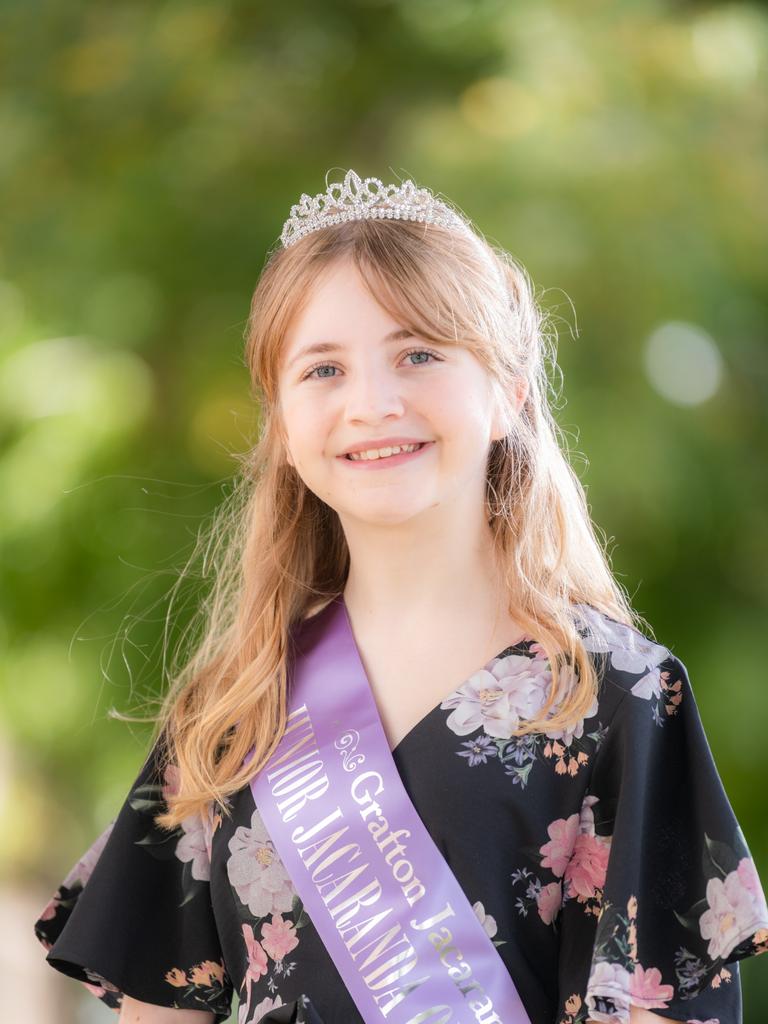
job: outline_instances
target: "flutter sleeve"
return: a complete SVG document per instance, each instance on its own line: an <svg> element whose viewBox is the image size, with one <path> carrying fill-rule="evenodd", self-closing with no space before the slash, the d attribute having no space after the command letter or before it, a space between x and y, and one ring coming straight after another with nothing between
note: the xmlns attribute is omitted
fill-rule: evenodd
<svg viewBox="0 0 768 1024"><path fill-rule="evenodd" d="M48 951L46 961L57 970L83 983L89 991L112 1009L119 1009L124 993L141 1001L166 1007L213 1011L217 1022L228 1020L233 988L226 971L210 897L210 843L214 823L212 815L187 818L172 832L156 827L153 817L162 811L178 780L175 765L161 767L162 738L153 746L118 813L67 874L33 925L36 937Z"/></svg>
<svg viewBox="0 0 768 1024"><path fill-rule="evenodd" d="M667 651L666 658L624 692L596 757L576 841L563 877L569 898L562 904L559 979L563 1024L595 1021L601 1024L630 1024L630 1006L642 1007L667 1019L698 1024L742 1024L739 961L768 950L768 907L755 865L715 765L684 663ZM585 878L603 885L600 902L580 900L579 891Z"/></svg>

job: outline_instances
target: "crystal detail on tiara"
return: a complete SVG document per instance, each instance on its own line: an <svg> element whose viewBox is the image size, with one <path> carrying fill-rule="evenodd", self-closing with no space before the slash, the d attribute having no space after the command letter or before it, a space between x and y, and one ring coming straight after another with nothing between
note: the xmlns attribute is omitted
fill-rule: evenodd
<svg viewBox="0 0 768 1024"><path fill-rule="evenodd" d="M432 223L458 230L472 232L471 226L467 221L426 188L417 186L410 178L398 185L384 185L380 179L373 177L362 178L350 168L341 182L333 182L324 193L319 193L312 197L303 193L298 204L293 205L281 233L281 243L287 248L311 232L331 224L363 218L391 218Z"/></svg>

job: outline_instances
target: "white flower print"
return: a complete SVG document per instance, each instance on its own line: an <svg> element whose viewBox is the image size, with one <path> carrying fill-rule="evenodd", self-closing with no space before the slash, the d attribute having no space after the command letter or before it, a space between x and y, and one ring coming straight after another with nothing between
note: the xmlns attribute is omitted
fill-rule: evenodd
<svg viewBox="0 0 768 1024"><path fill-rule="evenodd" d="M283 1005L283 1000L279 995L273 999L266 996L255 1008L254 1015L254 1020L258 1021L270 1010L274 1009Z"/></svg>
<svg viewBox="0 0 768 1024"><path fill-rule="evenodd" d="M457 735L466 735L482 727L487 735L499 739L510 739L522 721L531 719L540 713L548 698L552 681L551 669L547 657L514 654L496 660L491 666L476 673L441 703L441 709L454 709L445 722ZM598 700L595 696L586 716L565 728L554 728L543 732L549 739L562 741L566 746L583 735L585 720L595 715L598 709ZM566 689L575 678L571 669L564 667L561 671ZM556 703L548 712L549 718L559 709Z"/></svg>
<svg viewBox="0 0 768 1024"><path fill-rule="evenodd" d="M467 735L482 727L489 736L505 739L510 738L518 727L521 718L529 718L536 714L546 700L551 680L551 673L546 660L522 655L511 655L497 660L490 669L483 669L476 673L441 703L441 709L453 709L446 723L457 735Z"/></svg>
<svg viewBox="0 0 768 1024"><path fill-rule="evenodd" d="M728 873L724 879L712 878L707 882L706 893L708 908L699 918L699 927L702 938L709 940L708 953L711 959L725 959L738 944L768 924L768 910L753 860L748 856L740 860L736 869Z"/></svg>
<svg viewBox="0 0 768 1024"><path fill-rule="evenodd" d="M238 1024L247 1024L248 1020L258 1021L269 1011L283 1005L283 999L278 995L274 999L266 997L257 1004L253 1009L253 1014L251 1017L251 1009L248 1001L242 1002L239 1007L238 1014Z"/></svg>
<svg viewBox="0 0 768 1024"><path fill-rule="evenodd" d="M660 688L658 666L668 658L670 653L667 648L656 643L628 625L614 621L588 605L581 603L578 607L582 621L580 625L587 629L587 635L582 637L585 648L591 652L609 653L612 666L620 671L644 676L631 689L638 696L650 697L650 693L640 691L648 690L658 695ZM651 678L646 680L648 674Z"/></svg>
<svg viewBox="0 0 768 1024"><path fill-rule="evenodd" d="M661 684L661 676L659 668L657 667L648 672L631 687L632 694L638 697L648 700L660 697L662 689Z"/></svg>
<svg viewBox="0 0 768 1024"><path fill-rule="evenodd" d="M498 931L496 919L489 914L486 914L482 902L478 901L473 904L473 909L488 936L492 938Z"/></svg>
<svg viewBox="0 0 768 1024"><path fill-rule="evenodd" d="M183 832L176 845L175 854L179 861L192 863L191 872L193 878L200 881L210 881L210 865L204 820L200 815L194 814L181 821L181 828Z"/></svg>
<svg viewBox="0 0 768 1024"><path fill-rule="evenodd" d="M585 716L566 728L545 730L545 735L549 738L555 740L560 740L567 746L571 744L574 738L580 738L583 734L585 721L595 716L598 710L598 698L595 696ZM561 672L564 676L571 671L564 667ZM558 709L559 705L555 704L551 710L550 715Z"/></svg>
<svg viewBox="0 0 768 1024"><path fill-rule="evenodd" d="M272 913L290 912L296 891L279 857L257 809L252 814L250 827L238 826L228 845L230 855L227 861L227 872L230 882L242 903L247 906L251 914L260 918Z"/></svg>
<svg viewBox="0 0 768 1024"><path fill-rule="evenodd" d="M632 973L618 963L601 960L593 963L587 987L586 1002L589 1020L605 1024L630 1024L631 1005L646 1009L667 1008L674 995L674 987L663 982L660 970L655 967L644 968L640 963L635 963ZM611 1003L614 1011L601 1010L596 1006L596 997Z"/></svg>
<svg viewBox="0 0 768 1024"><path fill-rule="evenodd" d="M79 882L83 887L90 877L116 823L112 821L103 831L71 869L63 880L62 885L71 888L74 884Z"/></svg>
<svg viewBox="0 0 768 1024"><path fill-rule="evenodd" d="M600 960L593 964L587 985L586 1004L589 1010L589 1018L601 1024L627 1024L629 1019L628 994L630 987L631 975L624 967L617 963ZM604 1013L595 1008L595 996L611 1000L619 1012L615 1013Z"/></svg>
<svg viewBox="0 0 768 1024"><path fill-rule="evenodd" d="M581 834L592 837L595 837L594 813L592 809L595 804L599 802L599 798L593 794L586 794L583 799L580 809L580 817L579 830Z"/></svg>

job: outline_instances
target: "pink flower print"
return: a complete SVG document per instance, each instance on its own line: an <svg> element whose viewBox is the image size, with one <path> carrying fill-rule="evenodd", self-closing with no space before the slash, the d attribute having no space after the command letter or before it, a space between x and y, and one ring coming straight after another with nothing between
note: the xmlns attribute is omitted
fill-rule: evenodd
<svg viewBox="0 0 768 1024"><path fill-rule="evenodd" d="M245 980L257 982L261 976L267 973L268 963L266 952L255 936L252 926L247 924L242 924L242 931L248 958L248 964Z"/></svg>
<svg viewBox="0 0 768 1024"><path fill-rule="evenodd" d="M585 898L594 898L596 891L604 888L609 857L610 843L601 837L579 834L576 839L572 855L565 869L564 876L570 890Z"/></svg>
<svg viewBox="0 0 768 1024"><path fill-rule="evenodd" d="M63 880L62 885L69 888L79 882L81 886L85 886L93 871L114 827L114 820L104 830L72 868Z"/></svg>
<svg viewBox="0 0 768 1024"><path fill-rule="evenodd" d="M295 924L291 921L284 921L281 914L273 914L271 923L266 921L262 926L262 945L271 958L277 962L282 960L284 956L297 946L299 941L295 933Z"/></svg>
<svg viewBox="0 0 768 1024"><path fill-rule="evenodd" d="M702 937L709 940L708 953L711 959L724 959L740 942L768 924L768 909L751 858L742 858L735 870L727 874L724 880L713 878L708 881L706 889L707 910L700 917L699 926Z"/></svg>
<svg viewBox="0 0 768 1024"><path fill-rule="evenodd" d="M542 888L537 896L537 907L540 918L546 924L551 924L559 912L562 904L562 887L560 881L551 883Z"/></svg>
<svg viewBox="0 0 768 1024"><path fill-rule="evenodd" d="M230 855L227 861L227 872L229 880L242 904L247 906L252 915L259 918L275 913L291 911L296 891L279 857L257 809L252 814L251 827L238 826L228 845Z"/></svg>
<svg viewBox="0 0 768 1024"><path fill-rule="evenodd" d="M210 864L206 839L205 827L203 819L200 814L193 814L182 821L181 826L183 833L176 844L175 855L180 861L192 864L191 873L193 878L200 881L210 881Z"/></svg>
<svg viewBox="0 0 768 1024"><path fill-rule="evenodd" d="M83 981L82 983L87 991L98 998L101 998L106 995L107 990L102 986Z"/></svg>
<svg viewBox="0 0 768 1024"><path fill-rule="evenodd" d="M545 867L550 867L556 876L562 877L572 854L579 831L580 815L575 813L564 819L558 819L550 823L546 829L551 839L541 847L539 852L543 857L541 864Z"/></svg>
<svg viewBox="0 0 768 1024"><path fill-rule="evenodd" d="M60 904L59 895L58 891L49 901L42 912L38 916L39 920L50 920L54 918Z"/></svg>
<svg viewBox="0 0 768 1024"><path fill-rule="evenodd" d="M644 968L638 963L630 978L629 992L635 1004L645 1009L664 1008L668 1006L668 1001L674 997L674 989L672 984L661 984L661 973L657 967Z"/></svg>
<svg viewBox="0 0 768 1024"><path fill-rule="evenodd" d="M167 764L164 770L164 783L162 787L162 797L164 801L168 802L170 797L175 795L179 792L180 778L180 772L177 764Z"/></svg>

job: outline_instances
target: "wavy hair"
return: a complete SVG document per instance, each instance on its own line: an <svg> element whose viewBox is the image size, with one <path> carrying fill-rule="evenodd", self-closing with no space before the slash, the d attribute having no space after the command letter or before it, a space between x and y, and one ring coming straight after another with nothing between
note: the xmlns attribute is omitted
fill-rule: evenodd
<svg viewBox="0 0 768 1024"><path fill-rule="evenodd" d="M506 417L507 435L491 442L487 459L486 516L508 598L508 611L544 648L552 670L552 688L538 716L521 722L516 735L568 727L587 715L597 694L600 672L581 639L578 608L584 604L628 625L652 631L633 609L611 569L590 517L584 490L570 464L567 444L552 412L557 400L555 334L536 299L527 271L506 251L488 242L478 231L466 236L436 225L398 220L366 219L330 225L309 234L288 248L276 247L270 252L253 294L245 337L245 358L261 419L255 446L236 457L240 464L231 492L201 532L190 562L201 552L212 586L198 609L199 630L189 650L176 652L167 692L159 701L153 741L162 739L163 763L177 765L176 784L156 824L171 829L191 815L209 813L213 801L229 814L229 796L247 784L273 752L285 727L290 629L343 591L349 567L349 552L337 513L309 490L285 457L278 379L286 332L325 273L340 261L351 261L380 305L414 334L437 343L466 346L485 366ZM518 411L514 405L515 386L521 376L528 382L527 397Z"/></svg>

